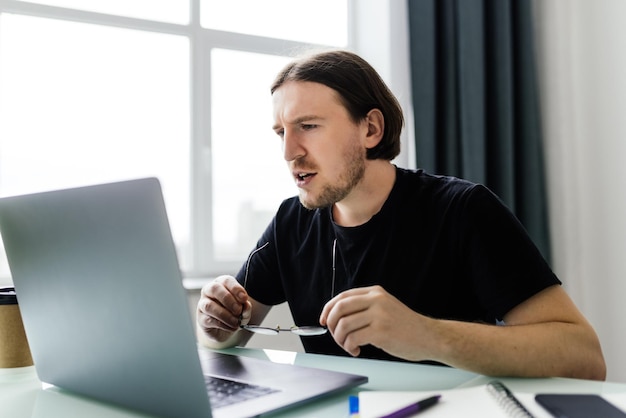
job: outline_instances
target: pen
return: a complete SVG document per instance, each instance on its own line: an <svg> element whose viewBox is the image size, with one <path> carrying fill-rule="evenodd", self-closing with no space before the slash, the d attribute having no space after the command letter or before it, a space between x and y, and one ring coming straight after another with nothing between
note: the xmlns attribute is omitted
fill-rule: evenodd
<svg viewBox="0 0 626 418"><path fill-rule="evenodd" d="M438 402L442 395L435 395L430 397L409 405L396 411L379 418L403 418L408 417L414 414L422 411L434 405Z"/></svg>

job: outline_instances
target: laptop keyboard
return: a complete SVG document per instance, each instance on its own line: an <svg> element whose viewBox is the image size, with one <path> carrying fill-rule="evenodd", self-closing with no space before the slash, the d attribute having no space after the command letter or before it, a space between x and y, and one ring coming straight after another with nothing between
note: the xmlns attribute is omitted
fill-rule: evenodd
<svg viewBox="0 0 626 418"><path fill-rule="evenodd" d="M258 397L279 391L278 389L229 380L205 375L205 380L209 395L212 407L217 408Z"/></svg>

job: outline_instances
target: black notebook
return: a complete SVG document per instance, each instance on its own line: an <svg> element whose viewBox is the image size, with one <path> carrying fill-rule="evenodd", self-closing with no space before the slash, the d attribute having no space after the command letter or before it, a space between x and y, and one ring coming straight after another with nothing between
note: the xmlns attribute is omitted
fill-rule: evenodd
<svg viewBox="0 0 626 418"><path fill-rule="evenodd" d="M537 394L534 399L555 417L562 418L587 418L591 417L612 418L626 418L626 413L619 409L601 396L596 394Z"/></svg>

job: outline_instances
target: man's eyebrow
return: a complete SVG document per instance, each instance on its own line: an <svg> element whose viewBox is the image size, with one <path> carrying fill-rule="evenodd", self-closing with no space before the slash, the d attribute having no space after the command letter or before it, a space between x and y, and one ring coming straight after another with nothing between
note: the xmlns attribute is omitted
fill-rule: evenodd
<svg viewBox="0 0 626 418"><path fill-rule="evenodd" d="M292 121L287 122L287 124L295 125L317 119L323 119L319 116L315 115L306 115L298 117ZM272 128L274 130L281 129L282 125L275 124Z"/></svg>

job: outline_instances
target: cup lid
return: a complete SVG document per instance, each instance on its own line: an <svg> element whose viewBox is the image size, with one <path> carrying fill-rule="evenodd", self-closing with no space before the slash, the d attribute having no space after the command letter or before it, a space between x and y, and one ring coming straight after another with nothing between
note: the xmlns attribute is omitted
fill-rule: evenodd
<svg viewBox="0 0 626 418"><path fill-rule="evenodd" d="M0 288L0 305L8 305L17 304L17 299L15 289L12 287L4 287Z"/></svg>

